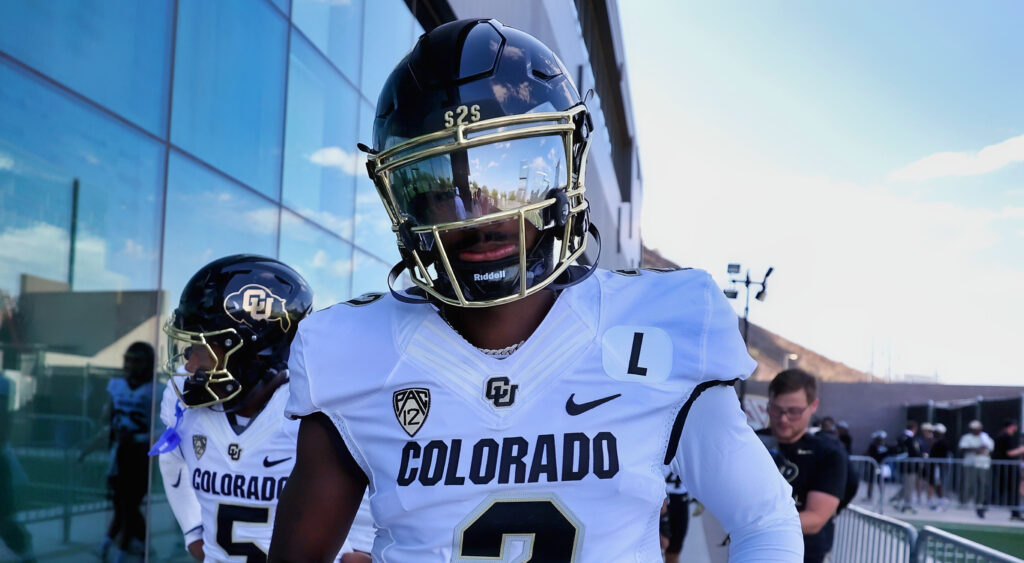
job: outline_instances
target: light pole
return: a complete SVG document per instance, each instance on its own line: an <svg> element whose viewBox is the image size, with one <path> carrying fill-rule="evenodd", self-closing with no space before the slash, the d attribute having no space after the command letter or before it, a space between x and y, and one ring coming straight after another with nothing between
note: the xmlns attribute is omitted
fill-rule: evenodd
<svg viewBox="0 0 1024 563"><path fill-rule="evenodd" d="M759 282L751 280L749 267L746 271L744 278L730 278L730 284L742 284L745 290L745 305L743 319L744 324L743 331L743 339L749 351L748 335L749 331L749 309L750 289L751 285L759 286L759 290L755 295L755 299L759 301L764 301L766 294L766 282L768 278L773 272L774 268L770 266L765 273L761 281ZM739 274L741 270L741 265L737 263L729 263L727 269L727 273L731 275ZM746 388L746 380L741 378L739 390L739 399L742 409ZM738 295L738 291L734 285L724 290L726 297L730 299L735 299Z"/></svg>

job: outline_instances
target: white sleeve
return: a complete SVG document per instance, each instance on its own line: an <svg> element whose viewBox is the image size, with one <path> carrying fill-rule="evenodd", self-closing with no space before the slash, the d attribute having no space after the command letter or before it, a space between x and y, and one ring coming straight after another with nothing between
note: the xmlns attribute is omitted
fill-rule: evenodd
<svg viewBox="0 0 1024 563"><path fill-rule="evenodd" d="M191 543L202 538L201 507L191 483L188 468L179 445L177 449L158 455L158 461L168 502L177 521L183 532L186 548ZM169 383L162 396L160 416L165 426L172 427L175 421L174 408L178 398Z"/></svg>
<svg viewBox="0 0 1024 563"><path fill-rule="evenodd" d="M308 376L306 370L303 346L303 332L301 322L299 328L291 344L288 364L289 378L289 396L285 409L285 416L292 419L300 418L311 414L319 410L313 403Z"/></svg>
<svg viewBox="0 0 1024 563"><path fill-rule="evenodd" d="M681 469L683 481L690 493L704 504L719 520L730 537L730 562L801 562L803 558L803 540L799 518L792 495L791 487L782 477L763 444L747 424L734 390L727 386L715 386L707 389L694 400L685 421L676 455Z"/></svg>
<svg viewBox="0 0 1024 563"><path fill-rule="evenodd" d="M202 532L201 507L191 483L187 465L179 450L175 450L158 456L160 469L163 479L166 496L173 513L180 526L185 537L185 546L201 538Z"/></svg>

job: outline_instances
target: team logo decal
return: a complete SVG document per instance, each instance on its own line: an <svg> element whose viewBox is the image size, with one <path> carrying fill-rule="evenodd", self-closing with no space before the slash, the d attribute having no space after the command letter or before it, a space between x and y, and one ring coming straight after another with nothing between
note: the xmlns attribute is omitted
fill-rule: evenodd
<svg viewBox="0 0 1024 563"><path fill-rule="evenodd" d="M518 387L518 384L512 384L508 377L501 376L489 378L485 384L485 398L491 402L497 408L508 407L513 405Z"/></svg>
<svg viewBox="0 0 1024 563"><path fill-rule="evenodd" d="M393 392L393 405L395 414L400 424L410 437L414 437L421 427L427 416L430 406L430 391L425 388L407 388Z"/></svg>
<svg viewBox="0 0 1024 563"><path fill-rule="evenodd" d="M192 439L194 451L197 460L200 459L205 452L206 449L207 439L204 435L193 435Z"/></svg>
<svg viewBox="0 0 1024 563"><path fill-rule="evenodd" d="M233 443L228 446L228 454L231 458L231 459L236 461L240 459L242 448L237 444Z"/></svg>
<svg viewBox="0 0 1024 563"><path fill-rule="evenodd" d="M285 308L285 300L275 295L266 287L256 284L247 284L235 292L228 295L224 302L224 310L234 321L251 326L256 322L265 321L274 321L279 322L283 331L287 332L290 328L290 320Z"/></svg>

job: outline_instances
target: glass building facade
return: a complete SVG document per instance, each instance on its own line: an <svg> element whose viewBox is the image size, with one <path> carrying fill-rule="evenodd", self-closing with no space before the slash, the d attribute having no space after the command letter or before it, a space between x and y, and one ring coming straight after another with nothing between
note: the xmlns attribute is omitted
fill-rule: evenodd
<svg viewBox="0 0 1024 563"><path fill-rule="evenodd" d="M389 224L355 145L369 140L375 97L388 73L423 30L403 0L148 0L144 2L77 1L0 3L0 498L0 523L15 519L21 531L1 534L0 560L14 560L28 537L39 560L81 561L104 539L111 511L106 488L111 464L104 433L108 381L123 375L124 352L138 340L160 348L160 327L192 272L216 257L243 252L276 257L296 268L313 285L317 309L370 290L382 290L387 270L398 258ZM150 561L188 561L181 535L167 505L156 465L151 463L149 496L144 503Z"/></svg>

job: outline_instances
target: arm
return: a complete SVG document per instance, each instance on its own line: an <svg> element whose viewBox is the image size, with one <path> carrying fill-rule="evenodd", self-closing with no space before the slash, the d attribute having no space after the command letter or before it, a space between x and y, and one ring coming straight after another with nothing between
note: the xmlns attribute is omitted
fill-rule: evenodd
<svg viewBox="0 0 1024 563"><path fill-rule="evenodd" d="M820 491L809 491L805 503L805 509L799 513L799 517L802 531L804 535L809 535L818 533L835 513L840 501L839 498L827 493Z"/></svg>
<svg viewBox="0 0 1024 563"><path fill-rule="evenodd" d="M299 431L295 466L280 497L276 516L268 561L281 562L331 561L337 556L359 507L367 482L366 477L352 458L333 423L322 413L315 413L302 419Z"/></svg>
<svg viewBox="0 0 1024 563"><path fill-rule="evenodd" d="M109 439L110 433L112 410L112 403L110 398L104 405L99 419L106 422L100 427L94 435L86 441L82 447L77 460L81 463L89 453L101 447L104 442Z"/></svg>
<svg viewBox="0 0 1024 563"><path fill-rule="evenodd" d="M168 503L184 535L184 542L188 550L199 562L204 559L202 535L203 529L201 518L201 507L194 490L188 477L188 468L184 460L177 451L159 455L158 459Z"/></svg>
<svg viewBox="0 0 1024 563"><path fill-rule="evenodd" d="M204 557L202 536L203 532L201 505L192 486L188 467L179 447L178 449L159 455L158 460L165 491L169 505L184 535L184 544L191 555L198 561L202 561ZM165 426L171 427L175 424L174 408L177 402L177 396L169 384L165 389L161 400L160 417Z"/></svg>
<svg viewBox="0 0 1024 563"><path fill-rule="evenodd" d="M782 477L764 446L747 424L732 387L718 386L708 389L695 399L684 423L677 452L685 485L689 491L714 513L731 537L730 560L734 562L755 561L760 562L771 561L802 562L803 544L799 519L789 486Z"/></svg>

